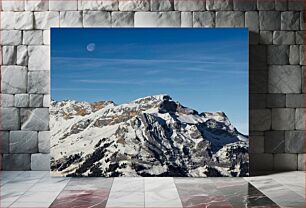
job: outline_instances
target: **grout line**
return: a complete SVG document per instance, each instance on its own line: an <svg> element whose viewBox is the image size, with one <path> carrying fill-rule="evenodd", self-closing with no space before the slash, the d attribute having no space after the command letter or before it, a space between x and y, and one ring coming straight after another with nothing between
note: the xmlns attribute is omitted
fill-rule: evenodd
<svg viewBox="0 0 306 208"><path fill-rule="evenodd" d="M143 185L144 199L144 205L142 206L146 207L146 195L145 182L145 178L143 178Z"/></svg>
<svg viewBox="0 0 306 208"><path fill-rule="evenodd" d="M105 204L105 208L107 207L107 203L109 199L110 193L111 195L111 190L113 186L114 182L116 178L112 178L112 181L111 186L108 193L106 203Z"/></svg>
<svg viewBox="0 0 306 208"><path fill-rule="evenodd" d="M173 182L177 193L180 201L181 203L181 207L183 208L184 206L180 195L176 184L175 181L174 176L173 178Z"/></svg>
<svg viewBox="0 0 306 208"><path fill-rule="evenodd" d="M173 177L173 181L178 194L180 201L182 205L182 207L184 207L183 204L183 200L182 202L181 196L178 189L176 182L175 184L175 180Z"/></svg>
<svg viewBox="0 0 306 208"><path fill-rule="evenodd" d="M62 189L56 196L52 202L50 203L49 208L53 203L58 197L65 189L66 187L69 183L71 179L71 177L66 177L69 178L67 183L66 184ZM52 178L50 175L49 176Z"/></svg>

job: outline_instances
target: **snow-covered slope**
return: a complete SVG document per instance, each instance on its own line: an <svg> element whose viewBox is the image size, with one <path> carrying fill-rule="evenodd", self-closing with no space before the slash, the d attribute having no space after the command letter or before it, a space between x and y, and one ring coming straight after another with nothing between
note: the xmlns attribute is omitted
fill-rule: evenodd
<svg viewBox="0 0 306 208"><path fill-rule="evenodd" d="M192 109L184 107L178 102L173 101L168 95L158 95L141 98L127 104L117 105L110 101L103 101L95 103L80 102L68 100L59 102L53 101L50 108L51 148L51 168L53 175L74 176L105 176L109 177L118 176L191 176L195 177L216 176L248 176L248 137L239 133L231 123L225 114L221 112L211 113L199 113Z"/></svg>

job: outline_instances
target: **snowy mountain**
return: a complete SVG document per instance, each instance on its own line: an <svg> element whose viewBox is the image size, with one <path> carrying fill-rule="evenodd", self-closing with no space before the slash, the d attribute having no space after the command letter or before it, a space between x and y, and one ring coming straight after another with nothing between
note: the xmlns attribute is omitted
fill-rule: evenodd
<svg viewBox="0 0 306 208"><path fill-rule="evenodd" d="M218 176L248 176L249 159L248 154L248 137L238 132L223 112L210 113L199 113L192 109L183 106L178 102L174 101L167 95L158 95L141 98L126 104L117 105L111 101L104 101L93 103L81 102L69 100L60 102L52 101L50 109L51 147L51 170L53 175L72 176L104 176L108 177L121 176L188 176L195 177Z"/></svg>

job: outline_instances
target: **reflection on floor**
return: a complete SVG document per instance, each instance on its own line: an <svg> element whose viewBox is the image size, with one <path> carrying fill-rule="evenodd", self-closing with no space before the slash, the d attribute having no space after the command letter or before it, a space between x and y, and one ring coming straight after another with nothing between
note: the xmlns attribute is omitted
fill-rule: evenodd
<svg viewBox="0 0 306 208"><path fill-rule="evenodd" d="M96 208L139 208L143 207L158 208L207 208L221 208L229 207L233 208L252 207L268 208L285 207L300 208L305 207L305 172L292 172L245 178L137 178L66 178L50 177L48 172L27 172L11 171L11 172L1 172L1 207L22 207L41 208L45 207L60 208L85 208L89 207Z"/></svg>

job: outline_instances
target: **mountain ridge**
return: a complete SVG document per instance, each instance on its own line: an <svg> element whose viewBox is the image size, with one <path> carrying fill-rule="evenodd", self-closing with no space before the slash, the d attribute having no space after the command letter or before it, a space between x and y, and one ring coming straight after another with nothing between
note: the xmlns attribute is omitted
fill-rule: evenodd
<svg viewBox="0 0 306 208"><path fill-rule="evenodd" d="M207 112L200 113L175 101L168 95L163 94L140 98L125 104L116 105L113 101L101 101L92 103L69 100L65 101L52 101L50 109L51 143L51 170L55 175L76 176L186 176L202 177L209 176L244 176L248 174L248 137L240 133L230 122L227 116L222 112L211 113Z"/></svg>

